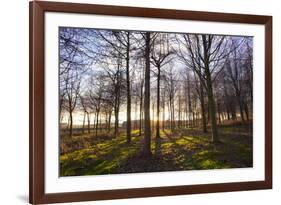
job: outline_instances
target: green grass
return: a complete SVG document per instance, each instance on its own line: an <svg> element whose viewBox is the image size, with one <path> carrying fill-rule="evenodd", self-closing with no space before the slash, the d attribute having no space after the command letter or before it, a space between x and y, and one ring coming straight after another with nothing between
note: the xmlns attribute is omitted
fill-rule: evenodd
<svg viewBox="0 0 281 205"><path fill-rule="evenodd" d="M211 141L211 132L204 133L197 129L187 129L175 130L173 134L170 130L160 131L161 137L160 145L155 146L155 139L152 137L152 150L153 156L144 158L141 154L143 136L138 136L138 130L132 131L132 142L127 145L125 134L122 134L116 139L105 135L97 137L87 135L74 137L73 139L66 139L62 140L60 146L65 148L66 152L61 152L60 159L60 176L90 175L126 173L165 171L196 170L252 167L252 133L251 124L243 125L232 125L219 127L220 143L214 145ZM70 146L73 144L77 146Z"/></svg>

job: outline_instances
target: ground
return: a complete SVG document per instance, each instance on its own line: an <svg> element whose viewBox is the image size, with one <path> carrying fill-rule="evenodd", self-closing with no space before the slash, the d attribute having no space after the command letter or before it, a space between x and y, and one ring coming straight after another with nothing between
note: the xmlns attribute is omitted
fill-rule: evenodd
<svg viewBox="0 0 281 205"><path fill-rule="evenodd" d="M61 152L60 159L60 176L94 175L101 174L133 173L144 172L174 171L187 170L218 169L252 167L253 162L252 155L252 123L243 124L238 123L220 126L219 129L220 142L216 144L211 143L211 132L204 133L198 129L193 129L187 128L175 130L172 134L170 130L161 130L161 145L155 151L155 139L152 137L152 151L153 155L150 157L142 157L141 152L143 136L139 136L139 132L136 130L132 131L132 142L127 145L125 134L121 134L118 138L112 138L105 133L95 137L91 134L86 134L78 136L73 136L71 140L68 136L61 137L60 148Z"/></svg>

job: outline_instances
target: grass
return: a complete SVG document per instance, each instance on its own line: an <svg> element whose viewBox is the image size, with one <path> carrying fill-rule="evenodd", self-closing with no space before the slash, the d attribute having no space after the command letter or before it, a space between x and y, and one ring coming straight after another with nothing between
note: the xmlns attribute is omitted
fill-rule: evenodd
<svg viewBox="0 0 281 205"><path fill-rule="evenodd" d="M160 145L155 146L155 139L152 137L152 152L158 154L154 154L150 157L143 157L141 154L143 136L138 136L139 132L135 130L132 133L132 142L127 145L125 134L121 134L118 138L113 138L105 134L94 137L89 135L77 136L72 139L63 138L60 144L61 148L60 163L60 176L90 175L127 173L150 172L169 171L192 170L218 169L252 167L252 131L251 124L243 125L239 124L223 126L219 127L220 143L214 145L211 141L211 136L210 132L204 133L198 129L185 129L175 130L173 134L170 130L160 131L161 137Z"/></svg>

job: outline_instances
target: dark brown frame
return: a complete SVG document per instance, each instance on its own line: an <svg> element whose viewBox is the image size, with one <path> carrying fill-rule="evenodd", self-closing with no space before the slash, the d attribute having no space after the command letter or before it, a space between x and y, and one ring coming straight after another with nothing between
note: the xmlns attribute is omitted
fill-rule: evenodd
<svg viewBox="0 0 281 205"><path fill-rule="evenodd" d="M191 11L160 9L112 6L85 4L68 3L46 2L34 1L30 3L29 7L30 33L29 37L30 47L30 76L30 95L29 114L30 130L29 157L30 162L29 169L29 200L32 204L97 200L159 196L189 194L219 192L249 190L264 189L268 189L272 188L272 16L248 15ZM46 194L44 191L44 111L44 44L44 13L49 11L52 12L59 12L93 14L139 17L145 17L169 19L196 20L201 21L239 23L257 24L265 26L265 110L265 181L260 181L227 183L196 185L174 186L114 190L96 191L61 193Z"/></svg>

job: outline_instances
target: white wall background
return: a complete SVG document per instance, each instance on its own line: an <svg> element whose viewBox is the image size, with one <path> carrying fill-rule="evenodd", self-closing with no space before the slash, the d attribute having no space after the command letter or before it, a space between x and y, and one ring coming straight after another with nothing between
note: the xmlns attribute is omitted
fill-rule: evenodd
<svg viewBox="0 0 281 205"><path fill-rule="evenodd" d="M28 101L29 94L28 88L28 0L17 0L9 1L1 1L0 8L1 22L0 33L0 129L0 204L27 204L28 200ZM278 118L281 114L281 108L277 106L281 104L281 99L279 89L281 85L281 62L280 58L281 52L281 10L280 1L274 0L169 0L72 0L74 2L79 2L118 5L180 9L254 14L273 15L273 80L274 94L273 113L273 131L274 177L273 190L250 191L226 193L204 194L180 196L147 198L95 202L73 203L71 204L89 204L104 205L113 204L117 205L142 204L161 204L165 205L172 204L206 204L210 205L214 204L218 205L223 204L233 205L250 203L253 204L279 204L281 191L281 139L280 135L281 131L278 127Z"/></svg>

